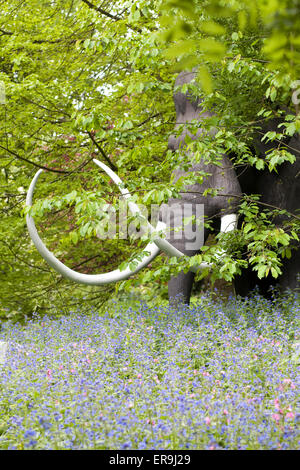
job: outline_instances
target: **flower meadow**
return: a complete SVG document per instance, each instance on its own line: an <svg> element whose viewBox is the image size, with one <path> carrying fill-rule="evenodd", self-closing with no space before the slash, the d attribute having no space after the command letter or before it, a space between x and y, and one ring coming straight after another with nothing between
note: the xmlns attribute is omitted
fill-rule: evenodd
<svg viewBox="0 0 300 470"><path fill-rule="evenodd" d="M299 334L299 296L295 294L279 300L267 300L257 295L244 299L229 298L226 303L203 296L195 305L173 309L166 307L150 307L142 303L134 308L127 308L117 303L104 314L92 310L88 316L75 312L56 318L34 318L23 324L4 324L0 333L0 340L8 343L6 359L0 366L0 449L165 449L298 449L300 415L298 406L300 341Z"/></svg>

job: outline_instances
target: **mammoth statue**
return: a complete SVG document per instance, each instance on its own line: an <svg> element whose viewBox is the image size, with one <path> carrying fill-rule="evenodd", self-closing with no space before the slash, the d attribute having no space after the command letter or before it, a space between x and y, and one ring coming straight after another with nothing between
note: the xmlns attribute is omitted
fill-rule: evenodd
<svg viewBox="0 0 300 470"><path fill-rule="evenodd" d="M153 241L145 247L143 259L136 260L135 269L115 270L108 273L91 275L79 273L67 267L54 256L45 246L38 234L32 216L28 213L26 220L30 236L40 254L54 269L65 277L76 282L91 285L100 285L123 280L133 275L146 266L162 251L169 256L181 257L185 255L192 256L198 253L208 235L208 229L191 221L181 230L186 212L182 209L189 207L188 216L199 217L198 209L202 208L201 216L214 220L214 226L224 233L237 228L237 209L242 193L260 193L266 203L271 200L273 204L290 211L297 209L297 192L299 188L299 157L296 165L282 165L281 173L272 175L268 172L257 172L250 168L239 178L228 156L224 154L219 157L218 165L201 161L194 161L193 156L188 154L188 147L185 140L188 134L191 140L200 139L204 129L199 128L194 136L183 125L183 132L177 137L172 135L169 139L169 149L186 153L190 168L177 168L173 175L175 181L188 174L205 172L208 176L201 181L184 186L180 199L171 199L161 207L159 221L156 227L152 226L148 220L144 220ZM174 98L177 116L176 127L194 120L200 121L214 113L207 111L203 111L201 98L194 98L188 93L182 93L178 87L193 80L196 72L181 72L176 80ZM189 272L181 273L169 280L169 297L171 304L176 302L189 303L195 272L208 265L203 263L192 266ZM105 171L116 184L124 198L128 200L128 206L133 215L143 217L138 206L131 200L131 196L118 176L109 168L101 162L94 159L95 164ZM295 288L299 264L299 249L292 258L287 261L281 281L283 286ZM236 280L236 293L247 294L259 281L250 272L246 272ZM39 170L33 179L29 188L26 201L27 206L31 206L35 185L43 169ZM221 189L219 195L204 196L203 193L209 188ZM262 155L269 149L257 139L258 150ZM291 143L296 152L300 152L299 140Z"/></svg>
<svg viewBox="0 0 300 470"><path fill-rule="evenodd" d="M231 214L239 203L239 199L242 194L259 194L262 207L280 208L295 215L299 209L300 187L300 137L297 133L294 137L287 137L285 143L290 153L295 154L296 160L294 164L287 162L281 165L277 172L271 172L267 169L263 170L257 170L251 166L246 166L237 173L233 168L231 161L228 156L222 155L222 166L212 164L206 165L203 161L194 165L192 155L190 159L192 164L189 171L194 172L205 170L211 175L204 182L185 187L180 200L180 205L192 200L194 204L203 204L205 215L208 219L216 220L216 216L222 214ZM276 281L270 274L267 278L258 279L257 274L250 268L244 269L241 275L235 277L235 293L244 296L257 287L262 295L269 295L269 288L275 284L284 289L289 288L294 289L299 286L300 258L299 244L294 243L291 259L283 259L282 274ZM190 83L194 79L196 72L180 72L175 82L175 90L174 99L177 117L176 126L195 120L201 120L212 115L213 112L203 111L200 98L196 99L189 95L180 91L180 87L186 83ZM169 299L171 300L180 295L183 302L189 302L190 295L195 273L191 271L172 278L169 282ZM252 150L264 158L275 145L271 142L267 143L261 140L261 136L270 131L281 132L280 125L283 120L278 118L262 123L260 129L256 131L253 139L254 143ZM175 227L183 222L176 219L176 211L167 218L168 213L173 205L178 208L178 200L169 200L168 206L163 206L160 219ZM169 140L169 149L184 151L186 134L189 132L185 129L179 137L171 136ZM189 250L185 248L186 244L185 237L175 240L175 233L170 240L172 244L187 255L192 256L196 254L199 249ZM208 187L219 189L222 196L212 197L205 197L201 195ZM188 172L179 168L174 173L175 181ZM201 139L202 129L200 128L195 135L188 134L191 139ZM282 215L276 217L274 221L279 226L287 216ZM204 239L208 237L208 230L204 230Z"/></svg>
<svg viewBox="0 0 300 470"><path fill-rule="evenodd" d="M183 231L183 237L176 237L178 228L183 225L183 218L184 212L182 208L190 204L192 216L197 217L197 208L203 207L203 217L214 222L214 226L218 226L221 217L221 225L220 230L224 231L223 225L228 221L232 224L229 229L235 229L237 220L235 213L242 194L238 178L231 162L227 155L220 156L218 164L208 163L203 160L196 163L186 147L186 136L193 140L201 139L204 130L199 127L195 135L191 134L185 127L182 133L177 137L173 135L169 138L168 148L174 151L187 152L185 159L191 163L187 171L179 167L173 174L174 183L189 173L199 174L203 172L208 175L200 182L184 186L180 199L170 199L167 205L162 206L161 210L160 219L170 227L169 241L177 248L186 255L195 256L209 235L209 230L200 226L194 226L195 241L193 248L188 241L192 236L186 226ZM204 111L201 105L203 100L199 98L194 98L188 93L182 93L181 88L184 84L189 84L194 78L197 72L181 72L175 82L175 88L174 99L176 111L176 128L186 123L197 120L201 122L205 118L213 115L212 111ZM178 302L189 303L192 288L195 274L192 270L186 273L182 272L177 276L170 279L168 286L169 299L172 304ZM210 188L219 189L220 195L214 196L205 196L201 193ZM201 232L202 237L197 236L197 230ZM199 241L197 247L197 237Z"/></svg>

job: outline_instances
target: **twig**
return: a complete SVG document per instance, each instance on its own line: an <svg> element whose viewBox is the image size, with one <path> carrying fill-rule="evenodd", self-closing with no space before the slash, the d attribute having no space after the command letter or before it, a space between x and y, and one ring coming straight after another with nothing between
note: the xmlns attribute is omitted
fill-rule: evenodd
<svg viewBox="0 0 300 470"><path fill-rule="evenodd" d="M100 13L105 16L106 16L116 21L122 20L122 17L114 15L113 15L100 7L98 7L90 2L89 0L82 0L88 7ZM131 29L140 33L142 32L141 29L137 28L136 28L128 24L126 24L127 27Z"/></svg>
<svg viewBox="0 0 300 470"><path fill-rule="evenodd" d="M12 155L16 158L32 165L38 168L52 172L58 173L62 173L65 174L70 172L64 170L60 170L52 169L42 165L36 163L26 158L21 156L15 152L9 149L4 147L5 146L0 145L0 149L1 148L6 151Z"/></svg>
<svg viewBox="0 0 300 470"><path fill-rule="evenodd" d="M98 144L93 135L90 131L87 131L87 133L94 144L100 152L103 157L109 165L110 166L112 170L117 171L117 167L113 164L100 145Z"/></svg>

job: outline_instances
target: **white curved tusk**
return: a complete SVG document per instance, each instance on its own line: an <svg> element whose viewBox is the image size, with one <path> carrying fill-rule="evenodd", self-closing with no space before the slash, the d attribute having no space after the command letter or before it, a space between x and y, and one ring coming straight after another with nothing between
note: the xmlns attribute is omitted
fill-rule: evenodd
<svg viewBox="0 0 300 470"><path fill-rule="evenodd" d="M137 261L137 267L132 270L129 267L122 271L118 269L107 273L101 274L91 275L79 273L67 267L54 256L46 247L39 236L33 219L28 213L26 219L28 230L32 240L39 253L48 263L52 267L63 276L75 282L90 285L102 285L126 279L135 274L147 265L159 254L160 250L155 243L150 243L145 247L143 251L151 253L142 259L142 261ZM27 206L32 206L32 198L35 186L38 179L43 170L39 170L34 177L31 183L27 194L26 203ZM156 230L162 230L166 225L160 222L159 221Z"/></svg>
<svg viewBox="0 0 300 470"><path fill-rule="evenodd" d="M32 240L38 251L45 260L58 272L65 277L76 282L89 285L102 285L126 279L138 272L146 266L158 255L161 250L169 256L181 258L184 254L173 246L166 240L157 235L157 231L163 231L167 226L163 223L159 221L155 229L142 214L139 208L134 202L129 200L128 203L129 208L133 215L138 215L143 219L147 226L150 233L153 237L153 243L149 243L142 251L149 252L149 255L144 257L142 261L136 261L137 267L132 270L129 267L122 271L118 269L104 274L91 275L79 273L66 266L55 257L46 247L39 236L33 219L28 213L26 219L28 230ZM131 194L124 186L120 178L108 167L97 159L93 159L94 163L104 170L117 185L121 193L125 199L131 198ZM236 227L237 216L234 214L226 215L221 218L221 231L227 232L232 230ZM34 177L29 188L26 200L26 205L32 207L32 198L36 183L43 170L39 170ZM203 262L190 268L192 272L212 266L208 263Z"/></svg>
<svg viewBox="0 0 300 470"><path fill-rule="evenodd" d="M157 234L158 228L154 228L146 218L144 217L139 208L134 202L129 200L128 203L129 208L133 215L139 215L140 218L142 218L148 229L151 235L154 236L153 240L156 245L169 256L173 256L178 257L184 256L184 254L171 245L167 240L161 238L156 236ZM108 167L104 164L96 159L93 159L94 162L105 171L118 186L121 193L127 199L131 198L131 195L124 185L120 178ZM165 224L161 224L160 230L166 227Z"/></svg>
<svg viewBox="0 0 300 470"><path fill-rule="evenodd" d="M157 228L155 229L142 214L140 210L136 204L132 201L128 201L128 205L133 215L139 215L143 220L146 224L150 233L154 236L153 240L159 249L171 257L175 257L180 258L186 255L177 249L173 246L166 240L156 236ZM103 163L97 160L98 159L93 159L94 162L105 171L118 186L120 191L124 197L124 198L129 199L131 195L124 185L120 178L108 167ZM229 214L221 217L221 225L220 232L227 232L231 231L235 229L237 224L237 214ZM200 264L195 265L190 268L191 271L195 272L202 269L208 268L212 266L210 263L203 262L199 265ZM218 259L224 254L223 252L218 255Z"/></svg>
<svg viewBox="0 0 300 470"><path fill-rule="evenodd" d="M221 217L221 224L220 231L225 233L236 229L237 225L237 215L235 214L229 214Z"/></svg>

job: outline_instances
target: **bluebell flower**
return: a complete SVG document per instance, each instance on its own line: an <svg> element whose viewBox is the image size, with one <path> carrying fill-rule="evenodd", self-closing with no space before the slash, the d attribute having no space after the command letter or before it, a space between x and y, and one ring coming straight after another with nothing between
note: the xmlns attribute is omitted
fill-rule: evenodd
<svg viewBox="0 0 300 470"><path fill-rule="evenodd" d="M31 429L27 430L24 434L24 438L27 439L33 437L37 436L36 435L36 431L35 431Z"/></svg>
<svg viewBox="0 0 300 470"><path fill-rule="evenodd" d="M39 424L46 430L50 429L52 425L48 420L42 417L40 417L39 420Z"/></svg>

